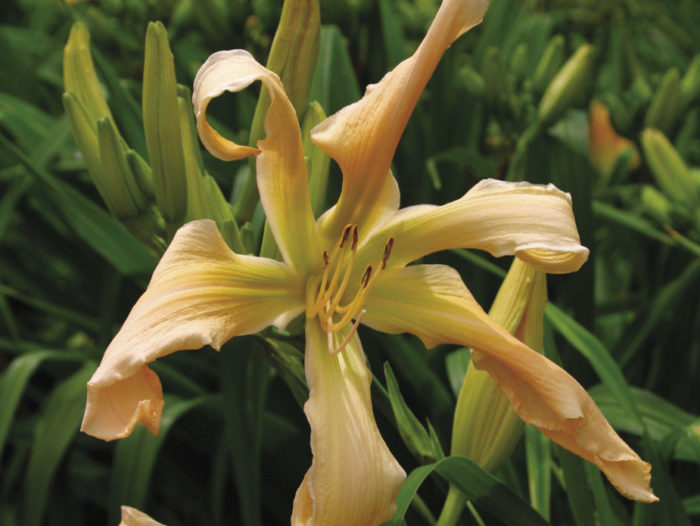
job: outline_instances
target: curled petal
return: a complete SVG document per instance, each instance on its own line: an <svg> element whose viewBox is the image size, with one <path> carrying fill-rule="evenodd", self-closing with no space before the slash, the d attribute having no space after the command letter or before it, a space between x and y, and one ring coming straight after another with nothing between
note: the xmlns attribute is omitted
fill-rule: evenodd
<svg viewBox="0 0 700 526"><path fill-rule="evenodd" d="M643 460L619 438L585 390L563 369L525 345L488 317L471 295L453 268L436 265L419 265L389 271L377 281L365 305L367 312L362 322L372 327L389 333L410 332L421 338L428 348L442 342L472 347L473 365L490 373L507 397L513 408L525 422L534 425L554 441L598 466L618 490L627 497L644 502L652 502L657 500L650 487L650 465Z"/></svg>
<svg viewBox="0 0 700 526"><path fill-rule="evenodd" d="M295 111L278 76L260 64L245 50L219 51L211 55L198 71L194 82L193 101L200 138L207 149L215 156L224 160L234 160L257 154L257 183L263 208L284 260L303 274L308 274L313 266L319 263L310 259L319 255L315 223L312 212L300 129ZM227 91L238 92L257 80L262 81L270 97L270 103L265 120L266 139L257 142L259 149L239 145L223 137L210 126L206 118L206 110L210 100Z"/></svg>
<svg viewBox="0 0 700 526"><path fill-rule="evenodd" d="M396 147L415 105L444 52L458 37L481 21L488 6L488 0L444 0L425 38L415 53L384 76L379 83L369 86L361 100L344 108L312 129L312 141L338 162L343 174L343 184L339 202L333 213L324 219L330 223L325 227L336 234L348 223L358 224L363 231L365 218L372 217L375 198L384 185Z"/></svg>
<svg viewBox="0 0 700 526"><path fill-rule="evenodd" d="M134 508L127 506L121 506L121 521L119 526L166 526L161 523L156 521L144 513Z"/></svg>
<svg viewBox="0 0 700 526"><path fill-rule="evenodd" d="M292 526L374 526L390 519L395 510L394 500L405 478L405 473L388 449L377 428L372 409L370 396L371 374L368 370L358 336L354 335L342 352L335 354L329 352L326 335L315 320L307 321L305 366L310 395L304 407L311 429L312 464L296 494L292 518ZM338 345L346 334L338 334L333 345Z"/></svg>
<svg viewBox="0 0 700 526"><path fill-rule="evenodd" d="M198 349L208 344L218 350L222 344L235 335L255 333L270 325L283 327L303 310L303 282L285 263L254 257L234 254L223 241L213 221L201 220L186 224L178 232L155 270L148 288L134 306L123 326L108 347L100 365L89 382L87 404L81 429L88 434L107 440L129 436L137 422L142 422L155 434L158 430L163 402L160 381L146 364L158 358L180 350Z"/></svg>
<svg viewBox="0 0 700 526"><path fill-rule="evenodd" d="M391 266L402 266L423 256L437 251L456 248L474 248L484 250L495 256L515 255L539 269L551 273L575 272L587 259L589 250L581 245L571 205L571 196L552 185L535 185L524 182L515 183L489 179L481 181L461 198L443 206L421 205L403 209L374 233L363 252L374 254L381 250L388 237L393 236L395 240L390 262Z"/></svg>

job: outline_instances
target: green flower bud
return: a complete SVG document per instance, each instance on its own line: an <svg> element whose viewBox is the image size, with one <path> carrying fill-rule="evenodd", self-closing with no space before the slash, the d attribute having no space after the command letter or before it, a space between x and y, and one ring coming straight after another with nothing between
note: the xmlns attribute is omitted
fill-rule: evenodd
<svg viewBox="0 0 700 526"><path fill-rule="evenodd" d="M671 199L689 206L694 206L697 202L698 188L687 166L679 154L662 132L654 129L645 129L640 137L645 157L652 173L659 186Z"/></svg>
<svg viewBox="0 0 700 526"><path fill-rule="evenodd" d="M527 71L528 62L527 51L527 44L521 42L515 49L511 55L509 67L515 81L518 82L525 78Z"/></svg>
<svg viewBox="0 0 700 526"><path fill-rule="evenodd" d="M160 22L150 23L147 30L143 85L143 115L145 136L153 175L156 203L167 223L171 233L183 223L187 211L187 192L186 175L178 113L177 92L173 58L169 45L166 30Z"/></svg>
<svg viewBox="0 0 700 526"><path fill-rule="evenodd" d="M451 454L467 456L486 470L495 471L504 463L522 435L523 422L512 409L508 400L488 373L476 369L470 364L458 397L454 418ZM500 288L489 314L496 321L530 347L541 352L543 335L543 315L547 299L545 274L516 258Z"/></svg>
<svg viewBox="0 0 700 526"><path fill-rule="evenodd" d="M663 79L657 90L645 116L645 127L650 128L656 128L662 132L667 133L675 121L681 107L681 100L680 77L677 68L671 68L666 74Z"/></svg>
<svg viewBox="0 0 700 526"><path fill-rule="evenodd" d="M312 128L321 122L327 117L321 105L315 101L310 103L305 116L302 127L303 146L307 163L307 170L309 174L309 187L313 212L318 217L326 208L326 197L330 164L330 157L310 141L310 132Z"/></svg>
<svg viewBox="0 0 700 526"><path fill-rule="evenodd" d="M548 127L557 121L571 105L584 88L590 76L593 64L593 47L589 44L583 44L569 59L559 71L547 87L538 107L538 119L542 127Z"/></svg>
<svg viewBox="0 0 700 526"><path fill-rule="evenodd" d="M117 219L123 220L139 216L150 206L150 200L142 191L134 178L126 157L126 149L111 119L103 118L97 121L99 150L103 174L102 177L105 188L104 196L110 210Z"/></svg>
<svg viewBox="0 0 700 526"><path fill-rule="evenodd" d="M485 90L485 82L483 77L475 70L470 66L467 65L460 68L457 73L457 80L460 86L464 86L467 91L472 95L478 97L483 97Z"/></svg>
<svg viewBox="0 0 700 526"><path fill-rule="evenodd" d="M680 83L680 88L682 100L681 107L686 107L694 101L700 94L700 55L696 55L687 70Z"/></svg>
<svg viewBox="0 0 700 526"><path fill-rule="evenodd" d="M642 188L640 199L642 207L646 213L662 224L670 224L671 203L665 196L654 187L650 185L644 185Z"/></svg>
<svg viewBox="0 0 700 526"><path fill-rule="evenodd" d="M484 80L484 96L488 104L493 107L498 107L504 104L507 100L509 95L508 90L508 84L498 48L492 47L487 50L482 69L482 73Z"/></svg>
<svg viewBox="0 0 700 526"><path fill-rule="evenodd" d="M532 81L532 87L537 93L541 93L551 82L561 67L565 58L564 53L564 47L565 41L563 35L555 35L550 40L543 54L536 67Z"/></svg>
<svg viewBox="0 0 700 526"><path fill-rule="evenodd" d="M64 88L66 92L72 92L84 106L89 120L94 128L97 120L104 117L113 118L105 99L103 91L96 74L90 52L90 35L84 24L77 22L72 26L67 43L64 49L63 66L63 72Z"/></svg>

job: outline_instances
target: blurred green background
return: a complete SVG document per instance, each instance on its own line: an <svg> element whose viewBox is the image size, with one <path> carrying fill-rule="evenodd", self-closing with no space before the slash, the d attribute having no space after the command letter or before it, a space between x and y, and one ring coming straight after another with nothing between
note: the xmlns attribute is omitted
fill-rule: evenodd
<svg viewBox="0 0 700 526"><path fill-rule="evenodd" d="M572 194L578 229L592 256L579 273L548 278L550 301L545 320L545 354L562 365L590 392L614 427L653 466L652 485L662 501L654 505L633 504L619 496L595 469L528 432L497 477L551 524L689 525L700 521L700 199L700 6L696 0L493 0L483 23L449 48L420 101L398 148L393 167L402 192L402 205L448 202L463 195L474 183L486 177L554 184ZM172 355L153 365L163 381L167 407L158 438L139 428L129 439L107 444L78 432L85 401L85 384L114 334L145 287L161 247L140 241L108 212L76 146L63 108L62 54L73 22L82 21L90 33L92 57L117 127L132 150L148 159L140 107L147 22L160 19L167 29L178 82L189 87L199 66L213 51L245 47L264 64L281 14L282 0L96 0L71 4L58 0L14 0L0 6L0 414L0 525L118 524L119 504L133 505L169 525L288 524L294 493L310 463L308 427L299 402L287 385L300 366L299 338L239 337L218 354L209 349ZM309 96L329 115L359 98L366 84L375 82L417 47L438 7L437 0L321 0L321 49ZM455 397L465 366L465 351L443 346L426 352L418 339L360 331L376 381L375 410L384 438L408 473L425 460L402 441L386 392L383 364L389 362L408 406L422 423L428 418L447 452ZM509 262L461 250L425 258L455 266L481 305L488 309ZM226 135L247 142L259 88L213 102L211 112ZM406 517L407 524L431 524L440 511L448 483L436 474L425 482ZM233 205L241 194L250 165L222 163L203 151L203 165ZM246 246L259 246L263 217L252 210L235 212ZM462 517L462 524L501 524L488 505ZM567 92L552 103L551 83L560 74L568 74ZM333 203L339 191L339 172L333 165L325 203Z"/></svg>

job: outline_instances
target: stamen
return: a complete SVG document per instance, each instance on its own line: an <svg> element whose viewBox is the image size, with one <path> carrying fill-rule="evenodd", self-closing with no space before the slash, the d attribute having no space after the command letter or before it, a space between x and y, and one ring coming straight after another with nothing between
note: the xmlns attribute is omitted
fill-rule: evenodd
<svg viewBox="0 0 700 526"><path fill-rule="evenodd" d="M344 227L339 244L339 247L342 248L347 240L351 231L352 229L353 231L353 224L349 224Z"/></svg>
<svg viewBox="0 0 700 526"><path fill-rule="evenodd" d="M331 345L328 347L332 355L336 355L342 351L349 342L357 330L362 319L367 311L363 309L361 310L349 332L337 348L333 349Z"/></svg>
<svg viewBox="0 0 700 526"><path fill-rule="evenodd" d="M353 239L351 245L351 250L355 250L357 246L358 242L358 225L354 225L354 227L352 231Z"/></svg>
<svg viewBox="0 0 700 526"><path fill-rule="evenodd" d="M367 287L369 280L372 274L373 269L372 265L367 265L367 266L361 278L360 282L362 287L365 288Z"/></svg>
<svg viewBox="0 0 700 526"><path fill-rule="evenodd" d="M322 256L323 262L323 269L325 270L327 268L329 260L329 257L327 252L324 248Z"/></svg>
<svg viewBox="0 0 700 526"><path fill-rule="evenodd" d="M385 269L387 261L390 257L394 242L394 238L390 237L386 243L385 246L384 251L381 262L382 266L382 269Z"/></svg>

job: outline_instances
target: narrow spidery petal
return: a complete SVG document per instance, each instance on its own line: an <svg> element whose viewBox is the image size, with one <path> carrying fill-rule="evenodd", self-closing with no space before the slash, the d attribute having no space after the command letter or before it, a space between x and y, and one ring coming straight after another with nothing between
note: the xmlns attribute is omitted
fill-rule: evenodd
<svg viewBox="0 0 700 526"><path fill-rule="evenodd" d="M88 434L107 440L128 436L138 422L143 422L154 434L158 431L163 401L159 378L145 365L158 358L180 350L198 349L208 344L216 349L235 335L255 333L271 325L282 328L304 309L304 283L285 263L233 253L223 241L213 221L202 220L186 224L178 231L155 271L147 289L135 305L121 329L107 348L101 363L88 384L87 404L81 429Z"/></svg>
<svg viewBox="0 0 700 526"><path fill-rule="evenodd" d="M474 366L489 372L508 398L513 408L524 421L537 427L552 440L599 467L618 490L629 498L645 502L657 501L650 487L650 465L642 460L615 432L585 390L565 371L515 338L490 318L475 301L453 268L437 265L419 265L399 269L387 270L375 284L365 303L366 314L362 323L378 330L390 333L408 332L417 335L428 348L443 342L471 347Z"/></svg>
<svg viewBox="0 0 700 526"><path fill-rule="evenodd" d="M372 409L370 392L371 378L357 334L353 334L340 353L332 354L324 333L315 321L306 321L306 335L305 370L310 391L309 398L304 407L311 429L311 446L313 461L296 494L291 522L293 526L374 526L390 519L395 510L394 500L405 478L405 473L386 446L377 428ZM333 336L335 346L339 346L351 330L347 329Z"/></svg>
<svg viewBox="0 0 700 526"><path fill-rule="evenodd" d="M575 271L588 259L588 249L581 245L572 209L570 195L551 185L535 185L524 182L513 183L490 179L481 181L460 199L441 206L419 205L402 209L390 220L374 231L363 247L363 253L378 252L388 236L396 237L396 246L392 252L392 266L401 266L436 251L458 248L474 248L487 251L495 256L515 255L539 269L549 273L562 273Z"/></svg>
<svg viewBox="0 0 700 526"><path fill-rule="evenodd" d="M127 506L121 506L121 521L119 526L166 526L163 524L156 521L144 513L134 508Z"/></svg>
<svg viewBox="0 0 700 526"><path fill-rule="evenodd" d="M317 234L311 206L306 168L300 130L295 111L278 76L258 63L247 51L240 50L214 52L200 68L195 79L193 95L193 103L197 120L197 126L202 142L213 155L225 160L233 160L258 153L258 149L240 146L222 137L207 123L206 112L209 101L227 91L234 92L242 90L257 80L262 81L270 97L270 103L265 120L265 139L258 142L259 153L256 161L257 181L261 202L271 229L284 260L302 274L307 275L318 266L318 261L311 256L319 253Z"/></svg>
<svg viewBox="0 0 700 526"><path fill-rule="evenodd" d="M488 0L444 0L422 43L411 57L403 61L377 83L369 86L361 100L344 108L312 129L312 141L322 149L339 164L343 174L343 186L338 204L329 215L324 217L324 228L337 233L344 223L357 222L363 230L376 218L378 209L384 205L377 197L383 192L395 150L413 109L445 50L460 36L481 21L488 6Z"/></svg>

